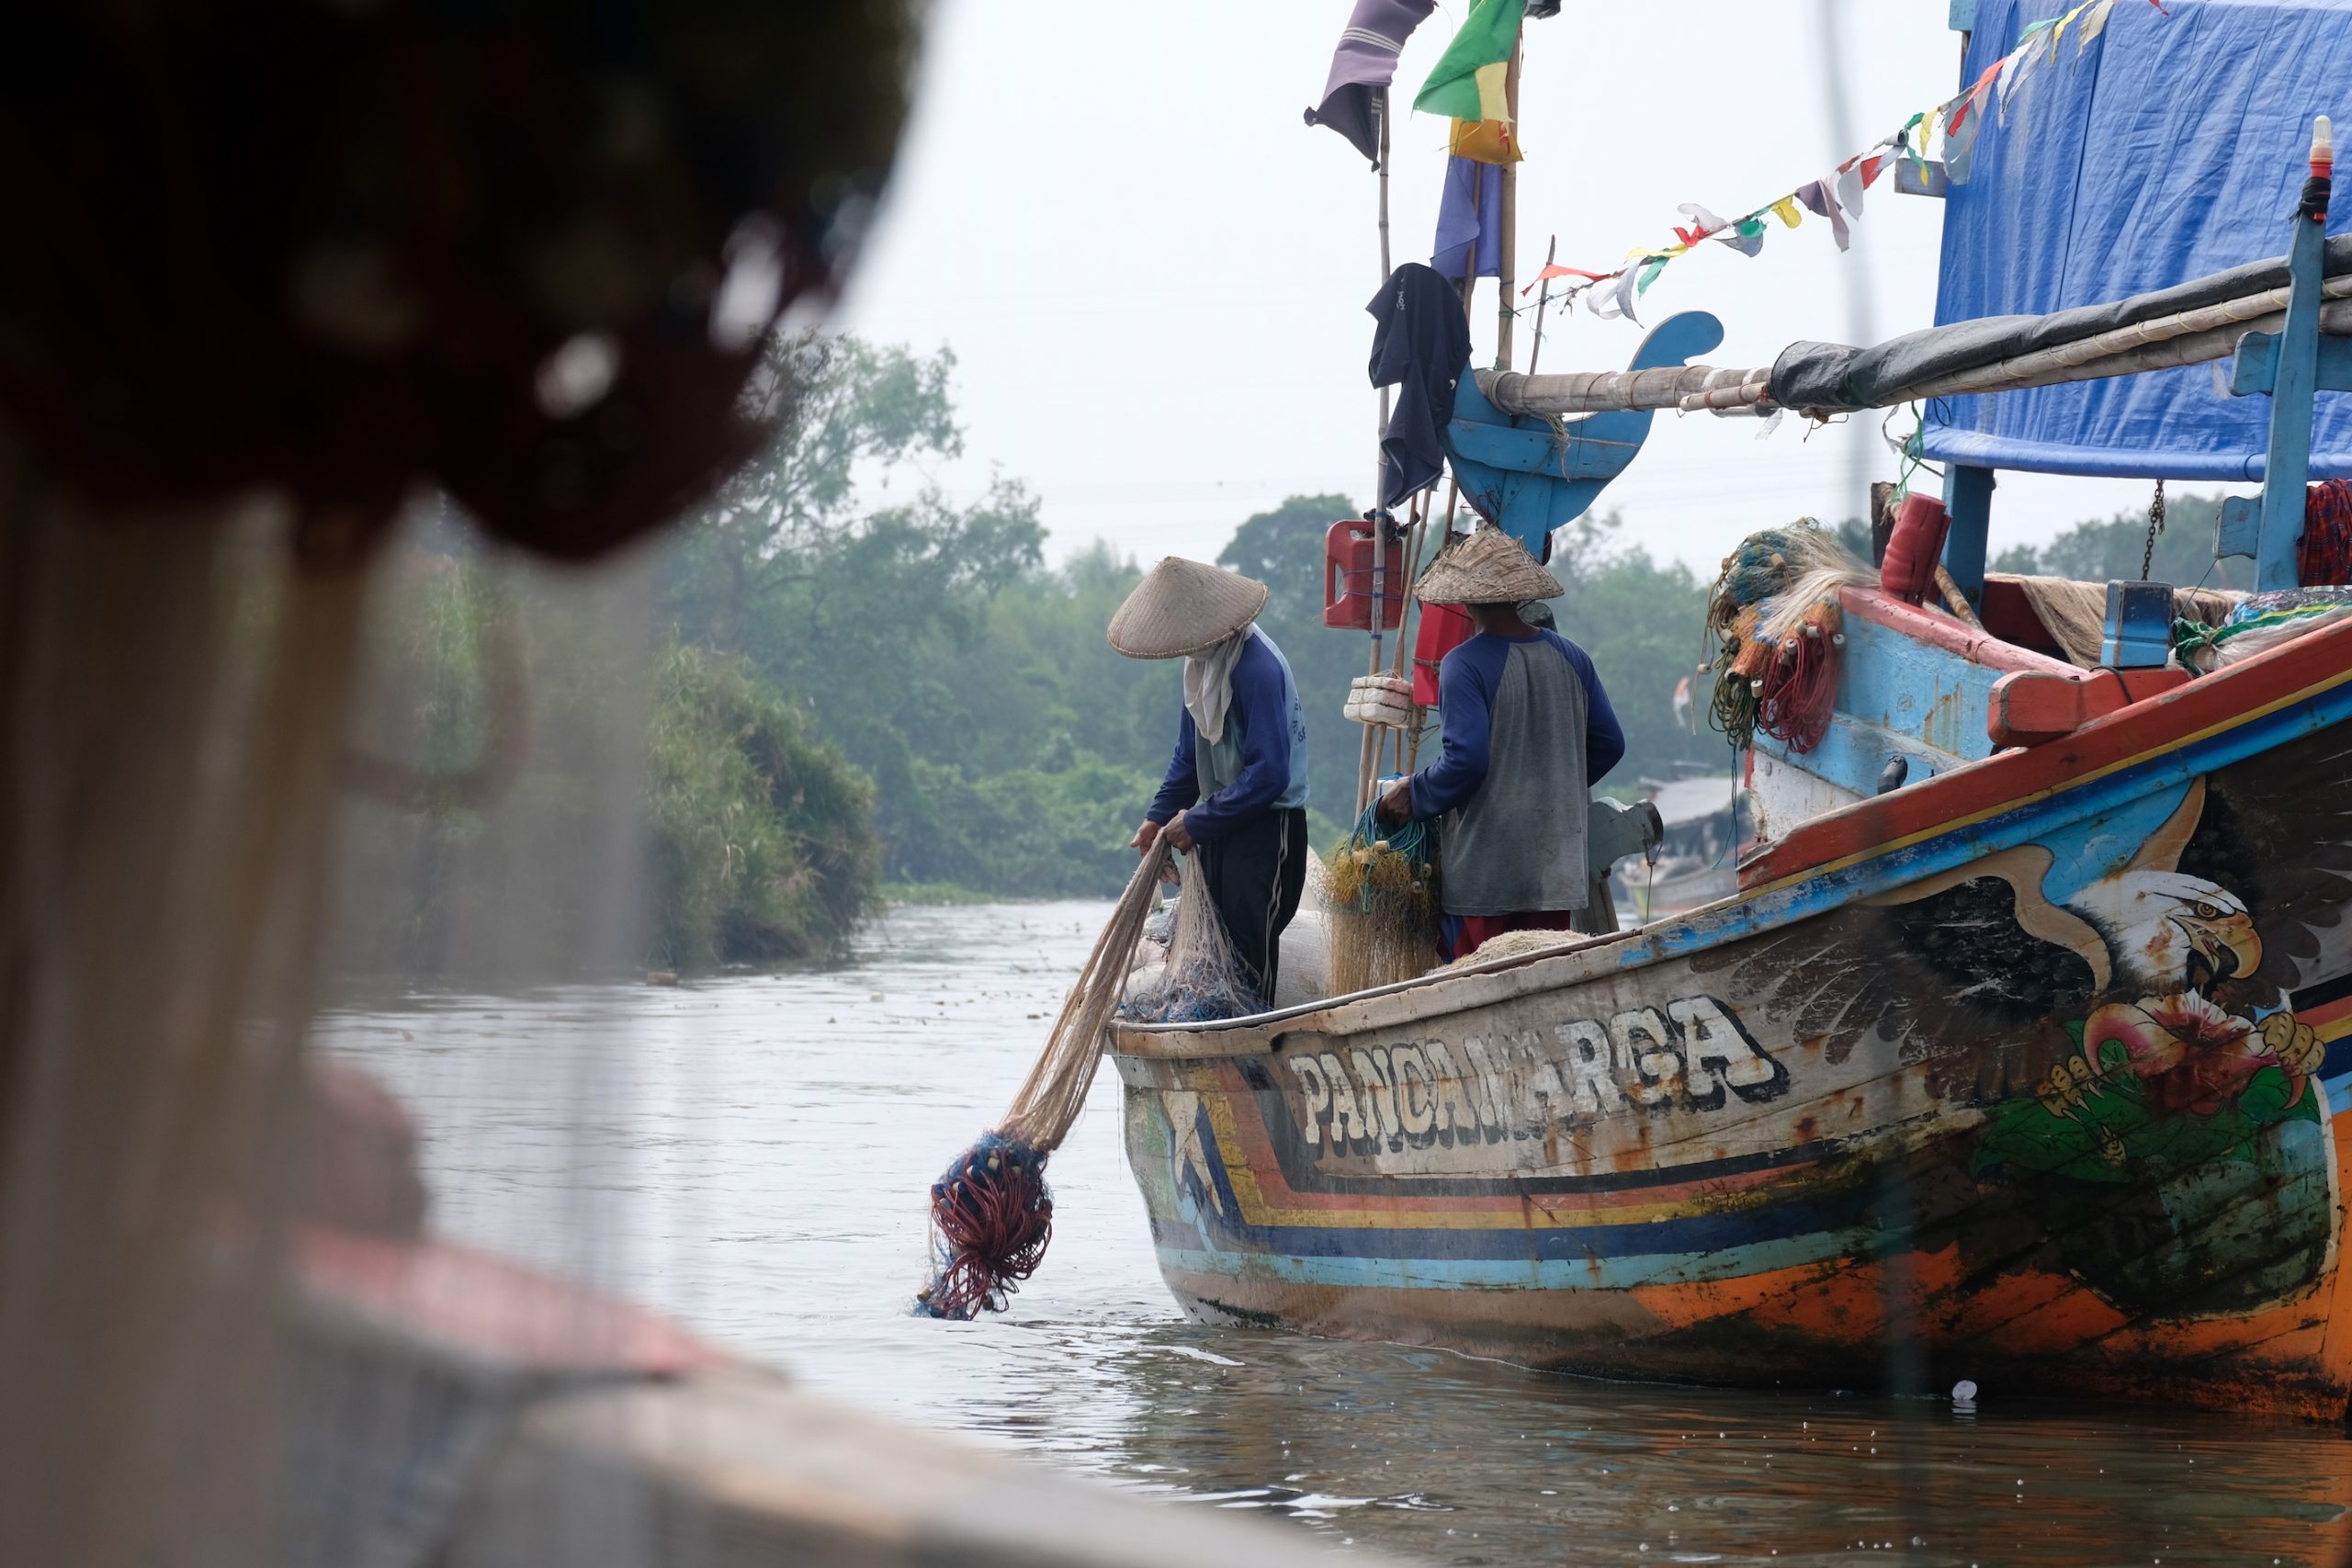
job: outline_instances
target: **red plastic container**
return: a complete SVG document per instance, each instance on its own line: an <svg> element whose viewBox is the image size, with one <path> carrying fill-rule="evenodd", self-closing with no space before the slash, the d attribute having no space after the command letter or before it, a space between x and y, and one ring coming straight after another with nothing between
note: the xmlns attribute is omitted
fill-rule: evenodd
<svg viewBox="0 0 2352 1568"><path fill-rule="evenodd" d="M1934 585L1934 570L1939 562L1951 519L1943 503L1933 497L1915 493L1906 497L1898 508L1881 569L1883 591L1912 603L1920 603Z"/></svg>
<svg viewBox="0 0 2352 1568"><path fill-rule="evenodd" d="M1327 532L1324 572L1325 602L1323 620L1326 626L1367 631L1371 630L1376 546L1374 524L1359 519L1334 523ZM1394 631L1401 618L1407 591L1403 541L1394 537L1381 553L1385 556L1380 623L1384 631Z"/></svg>

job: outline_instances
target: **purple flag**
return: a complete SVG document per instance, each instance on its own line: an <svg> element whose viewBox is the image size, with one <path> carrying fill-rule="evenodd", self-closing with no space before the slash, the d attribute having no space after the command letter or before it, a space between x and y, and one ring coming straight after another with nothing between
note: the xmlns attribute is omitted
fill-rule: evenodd
<svg viewBox="0 0 2352 1568"><path fill-rule="evenodd" d="M1439 274L1458 282L1464 276L1476 245L1476 276L1500 277L1501 169L1455 155L1449 160L1437 225L1431 265Z"/></svg>
<svg viewBox="0 0 2352 1568"><path fill-rule="evenodd" d="M1335 54L1322 101L1304 113L1306 124L1332 128L1376 166L1378 159L1379 117L1405 39L1431 11L1436 0L1358 0Z"/></svg>

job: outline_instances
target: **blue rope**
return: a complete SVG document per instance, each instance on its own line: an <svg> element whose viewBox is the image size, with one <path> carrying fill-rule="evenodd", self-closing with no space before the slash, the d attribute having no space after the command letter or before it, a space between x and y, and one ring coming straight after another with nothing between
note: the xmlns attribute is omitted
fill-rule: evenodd
<svg viewBox="0 0 2352 1568"><path fill-rule="evenodd" d="M1403 855L1416 869L1429 863L1435 839L1430 824L1415 819L1390 828L1378 821L1379 798L1376 791L1374 801L1361 813L1350 833L1347 848L1371 847L1385 840L1391 852ZM1367 884L1357 894L1359 905L1368 910L1371 888Z"/></svg>

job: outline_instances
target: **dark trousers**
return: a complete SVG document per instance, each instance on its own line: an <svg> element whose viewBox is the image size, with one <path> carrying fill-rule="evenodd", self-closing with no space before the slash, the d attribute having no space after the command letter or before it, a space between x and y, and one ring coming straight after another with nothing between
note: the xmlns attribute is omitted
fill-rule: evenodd
<svg viewBox="0 0 2352 1568"><path fill-rule="evenodd" d="M1272 1008L1279 964L1279 936L1295 917L1302 896L1308 855L1306 815L1303 807L1269 811L1215 841L1200 841L1196 857L1205 892L1218 914L1242 969L1264 1006Z"/></svg>

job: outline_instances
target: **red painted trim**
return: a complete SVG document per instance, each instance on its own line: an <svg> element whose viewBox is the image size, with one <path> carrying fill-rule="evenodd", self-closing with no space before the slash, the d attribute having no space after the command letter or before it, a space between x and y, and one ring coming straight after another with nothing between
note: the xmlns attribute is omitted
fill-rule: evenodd
<svg viewBox="0 0 2352 1568"><path fill-rule="evenodd" d="M2005 671L2033 671L2068 675L2082 674L2076 668L1890 596L1880 590L1847 587L1839 594L1844 614L1887 627L1917 641L1943 650L1984 668Z"/></svg>
<svg viewBox="0 0 2352 1568"><path fill-rule="evenodd" d="M2160 693L2188 683L2190 672L2170 666L2138 670L2073 669L2062 673L2019 671L2002 676L1994 685L1989 704L1988 733L1996 747L2040 744L2073 732L2089 721Z"/></svg>
<svg viewBox="0 0 2352 1568"><path fill-rule="evenodd" d="M1741 866L1743 889L1796 875L2054 791L2094 773L2251 716L2352 668L2352 620L2307 635L2225 669L2096 718L2074 734L2029 749L2005 751L1896 792L1847 806L1806 823Z"/></svg>
<svg viewBox="0 0 2352 1568"><path fill-rule="evenodd" d="M433 1348L512 1370L539 1373L668 1377L729 1362L727 1355L652 1314L494 1255L435 1240L404 1241L309 1225L298 1233L296 1251L300 1284L315 1302L346 1310Z"/></svg>

